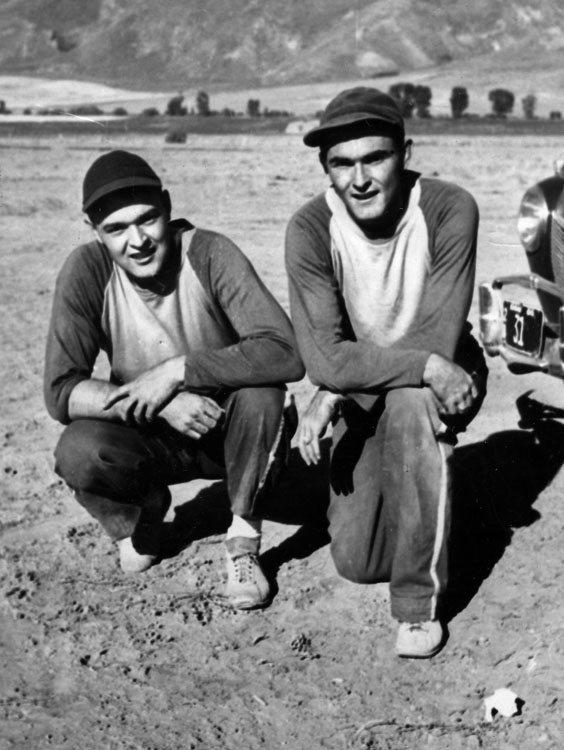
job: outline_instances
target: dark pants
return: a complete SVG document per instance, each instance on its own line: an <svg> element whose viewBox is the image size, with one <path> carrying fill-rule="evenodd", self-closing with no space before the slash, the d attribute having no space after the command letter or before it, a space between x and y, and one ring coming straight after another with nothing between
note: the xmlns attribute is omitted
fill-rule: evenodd
<svg viewBox="0 0 564 750"><path fill-rule="evenodd" d="M222 424L200 440L194 440L182 435L163 422L158 427L142 428L96 419L80 419L73 422L63 432L55 451L55 470L75 492L77 500L97 520L115 541L132 535L137 551L150 553L154 544L150 532L166 514L170 500L169 485L197 478L225 478L233 514L252 519L260 491L279 464L285 461L289 443L284 416L285 391L281 388L244 388L232 393L220 403L226 413Z"/></svg>
<svg viewBox="0 0 564 750"><path fill-rule="evenodd" d="M453 434L441 420L431 391L427 388L404 388L390 391L378 399L368 414L354 400L346 403L343 416L334 427L331 463L331 498L329 515L332 556L339 573L349 580L361 583L390 582L391 608L392 616L400 621L415 622L438 618L437 608L447 583L447 557L451 512L451 461L454 441Z"/></svg>
<svg viewBox="0 0 564 750"><path fill-rule="evenodd" d="M364 393L350 394L343 407L343 416L334 427L331 458L331 496L328 514L332 556L340 575L352 581L362 583L390 582L391 615L400 621L415 622L439 618L441 599L447 587L447 559L451 517L451 488L452 456L457 433L463 431L477 414L486 395L488 370L482 349L471 334L471 327L468 323L453 359L474 378L479 395L470 411L464 415L440 416L430 388L399 388L377 396Z"/></svg>

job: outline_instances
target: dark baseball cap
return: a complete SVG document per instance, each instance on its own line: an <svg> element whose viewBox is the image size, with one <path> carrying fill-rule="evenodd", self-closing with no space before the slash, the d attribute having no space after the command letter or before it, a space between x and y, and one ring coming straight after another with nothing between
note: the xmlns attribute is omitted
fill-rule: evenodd
<svg viewBox="0 0 564 750"><path fill-rule="evenodd" d="M162 183L160 179L147 162L138 155L122 150L113 150L101 156L93 162L87 171L83 181L83 198L82 211L87 212L96 202L114 192L128 188L138 188L149 187L162 189Z"/></svg>
<svg viewBox="0 0 564 750"><path fill-rule="evenodd" d="M336 136L339 129L344 129L359 123L374 124L379 124L388 129L404 132L404 120L396 102L391 96L371 87L357 87L342 91L333 99L328 104L321 117L319 125L308 132L303 139L304 144L311 147L318 147L325 141Z"/></svg>

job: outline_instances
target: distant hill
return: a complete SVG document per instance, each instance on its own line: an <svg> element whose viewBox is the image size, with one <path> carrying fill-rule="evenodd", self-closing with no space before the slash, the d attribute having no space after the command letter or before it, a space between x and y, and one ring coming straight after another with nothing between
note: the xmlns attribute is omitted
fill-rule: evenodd
<svg viewBox="0 0 564 750"><path fill-rule="evenodd" d="M487 72L503 61L506 67L521 66L525 74L538 65L550 74L562 76L561 58L564 51L564 4L559 0L349 0L127 0L0 0L0 74L34 75L55 78L76 78L140 90L171 90L202 85L218 88L286 85L330 81L375 78L439 68Z"/></svg>

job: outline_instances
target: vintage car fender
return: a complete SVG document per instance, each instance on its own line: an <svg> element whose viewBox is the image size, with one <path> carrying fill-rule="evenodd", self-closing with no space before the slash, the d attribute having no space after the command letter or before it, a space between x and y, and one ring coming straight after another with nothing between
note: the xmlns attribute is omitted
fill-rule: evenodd
<svg viewBox="0 0 564 750"><path fill-rule="evenodd" d="M564 378L564 159L555 163L556 174L534 185L526 191L520 205L517 226L519 237L525 250L531 273L498 277L479 286L480 319L480 335L486 352L491 356L501 356L513 373L539 371ZM504 294L504 287L512 285L535 291L540 304L540 310L513 301Z"/></svg>

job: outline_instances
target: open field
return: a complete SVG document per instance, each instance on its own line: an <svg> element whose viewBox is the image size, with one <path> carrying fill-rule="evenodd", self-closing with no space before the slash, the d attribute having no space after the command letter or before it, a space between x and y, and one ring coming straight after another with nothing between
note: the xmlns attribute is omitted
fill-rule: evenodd
<svg viewBox="0 0 564 750"><path fill-rule="evenodd" d="M79 210L80 179L91 161L105 148L124 147L140 152L163 176L171 192L176 214L229 235L247 252L273 293L288 307L282 254L285 223L296 208L326 186L315 155L294 136L192 136L185 146L165 147L161 135L102 134L0 138L0 212L2 216L2 305L0 384L2 389L0 531L0 750L221 750L414 749L561 750L564 736L564 619L561 530L564 525L564 426L549 417L528 430L520 426L516 401L528 391L539 402L564 408L563 384L539 375L511 376L499 361L491 361L489 393L482 412L461 439L456 454L456 508L452 560L455 579L450 602L449 643L431 662L398 661L392 651L396 628L389 614L387 586L354 586L336 576L323 533L324 482L295 461L296 474L287 479L284 507L278 502L265 526L264 563L279 588L271 607L262 612L245 614L228 612L221 603L222 535L228 523L223 485L199 482L176 488L167 523L168 543L163 561L141 577L131 579L119 573L115 550L52 472L52 451L60 428L44 412L41 393L42 357L52 291L58 268L72 247L90 237ZM561 137L488 137L416 135L412 167L463 185L475 194L482 213L477 282L502 273L526 271L526 260L516 238L515 213L525 187L551 172L553 159L561 155ZM525 701L522 716L485 723L482 698L502 686L510 687ZM312 387L305 381L290 388L302 407Z"/></svg>

